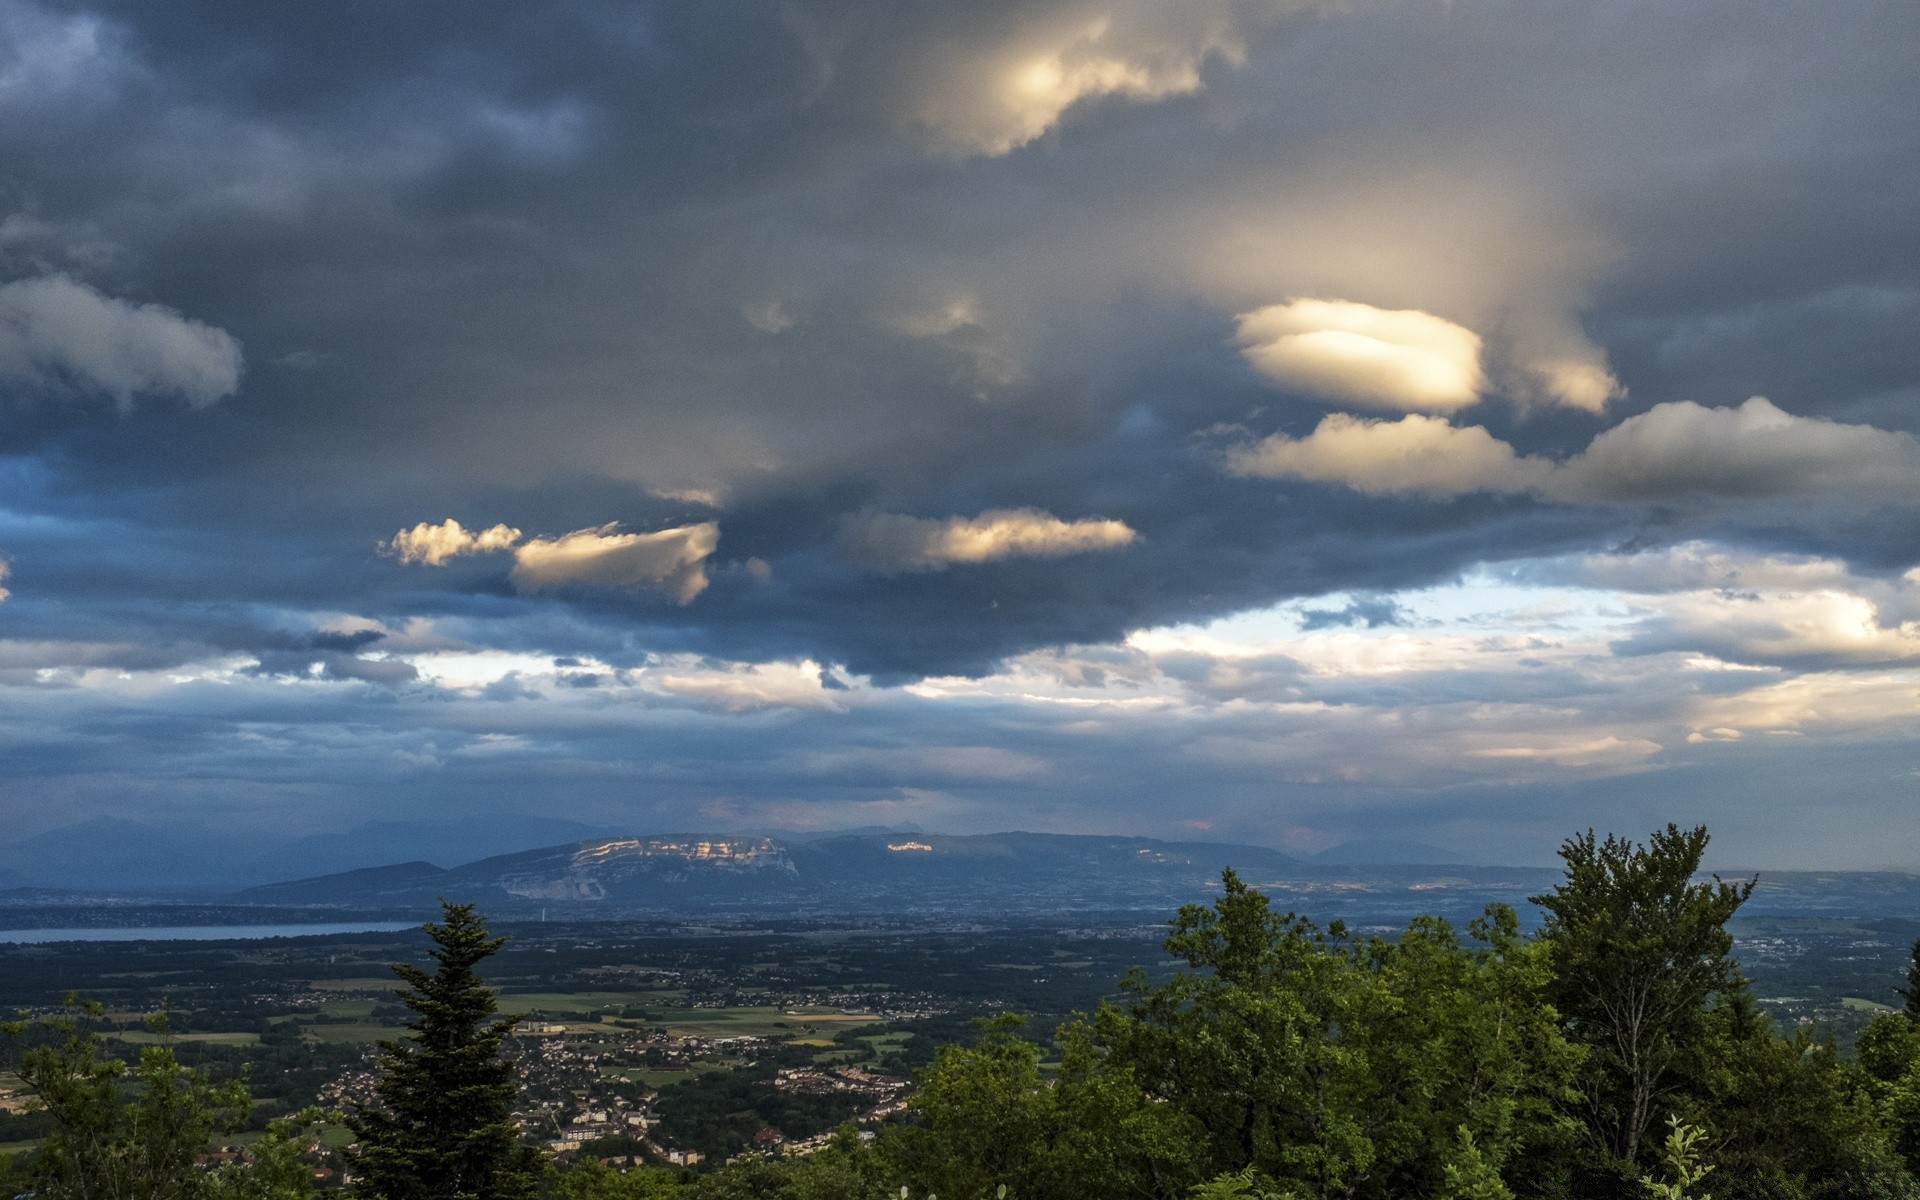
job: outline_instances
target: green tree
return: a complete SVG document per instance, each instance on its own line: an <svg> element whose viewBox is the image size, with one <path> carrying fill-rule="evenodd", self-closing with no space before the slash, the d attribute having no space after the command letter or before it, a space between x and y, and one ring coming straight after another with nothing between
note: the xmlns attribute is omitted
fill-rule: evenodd
<svg viewBox="0 0 1920 1200"><path fill-rule="evenodd" d="M1859 1073L1866 1079L1866 1086L1885 1122L1894 1149L1911 1173L1920 1173L1920 1028L1903 1015L1886 1014L1875 1018L1858 1037L1855 1045Z"/></svg>
<svg viewBox="0 0 1920 1200"><path fill-rule="evenodd" d="M1909 1022L1920 1023L1920 940L1916 940L1911 947L1909 961L1905 974L1906 986L1897 990L1904 1002L1903 1014Z"/></svg>
<svg viewBox="0 0 1920 1200"><path fill-rule="evenodd" d="M668 1200L684 1193L680 1179L672 1172L641 1167L624 1172L615 1171L594 1158L587 1158L555 1177L549 1193L558 1200Z"/></svg>
<svg viewBox="0 0 1920 1200"><path fill-rule="evenodd" d="M1731 957L1732 939L1725 924L1750 894L1754 882L1693 881L1709 838L1705 826L1683 831L1671 823L1641 846L1613 835L1600 842L1591 830L1562 844L1567 878L1550 893L1532 898L1548 912L1541 939L1551 954L1555 979L1553 999L1571 1039L1586 1047L1581 1114L1589 1150L1601 1172L1623 1180L1636 1178L1646 1164L1649 1136L1659 1109L1700 1090L1709 1009L1746 985Z"/></svg>
<svg viewBox="0 0 1920 1200"><path fill-rule="evenodd" d="M1795 1196L1823 1200L1912 1197L1916 1191L1895 1146L1889 1113L1875 1101L1873 1084L1861 1066L1841 1061L1833 1046L1802 1030L1789 1037L1780 1036L1751 994L1735 991L1709 1014L1703 1058L1708 1063L1700 1090L1680 1119L1713 1130L1702 1152L1717 1168L1713 1189L1718 1200L1773 1200ZM1891 1022L1910 1030L1902 1017Z"/></svg>
<svg viewBox="0 0 1920 1200"><path fill-rule="evenodd" d="M1089 1025L1078 1020L1062 1026L1057 1036L1062 1062L1050 1081L1039 1070L1043 1048L1019 1036L1021 1018L1006 1015L983 1023L975 1046L945 1046L921 1078L911 1106L917 1123L897 1133L882 1146L887 1176L922 1192L964 1200L994 1196L1001 1186L1022 1200L1080 1200L1084 1197L1174 1196L1199 1180L1196 1151L1203 1131L1180 1109L1152 1102L1125 1068L1111 1061Z"/></svg>
<svg viewBox="0 0 1920 1200"><path fill-rule="evenodd" d="M423 926L433 943L434 971L404 963L391 968L407 986L396 993L413 1014L406 1039L381 1042L375 1105L357 1110L349 1121L359 1139L357 1194L379 1200L529 1200L537 1194L545 1156L536 1148L521 1143L510 1114L517 1094L513 1064L503 1056L503 1042L518 1020L497 1015L496 992L485 986L474 968L504 945L505 938L491 936L473 906L443 903L443 922Z"/></svg>
<svg viewBox="0 0 1920 1200"><path fill-rule="evenodd" d="M201 1169L198 1159L210 1149L214 1135L239 1128L252 1103L242 1080L212 1084L203 1073L180 1066L168 1044L145 1046L133 1066L107 1054L96 1024L104 1010L96 1003L79 1003L70 997L64 1011L32 1023L16 1022L4 1026L7 1034L30 1044L15 1071L54 1122L52 1132L16 1173L42 1200L297 1200L311 1193L310 1172L288 1180L258 1162L232 1165L211 1173ZM166 1032L164 1013L148 1022L153 1032Z"/></svg>
<svg viewBox="0 0 1920 1200"><path fill-rule="evenodd" d="M800 1158L750 1162L696 1177L683 1191L688 1200L899 1200L903 1189L889 1180L887 1164L864 1144L853 1125L841 1126L826 1148Z"/></svg>
<svg viewBox="0 0 1920 1200"><path fill-rule="evenodd" d="M1470 946L1443 920L1421 917L1398 939L1351 940L1337 923L1323 931L1298 916L1274 913L1265 898L1228 871L1216 904L1183 908L1165 946L1189 966L1156 988L1136 974L1129 1005L1104 1007L1094 1023L1108 1072L1125 1071L1150 1100L1145 1111L1179 1113L1196 1149L1187 1177L1210 1180L1250 1170L1250 1185L1311 1197L1437 1196L1449 1185L1478 1190L1527 1139L1565 1124L1557 1108L1567 1097L1579 1053L1566 1044L1544 994L1550 982L1544 958L1527 943L1511 910L1496 905L1472 925Z"/></svg>

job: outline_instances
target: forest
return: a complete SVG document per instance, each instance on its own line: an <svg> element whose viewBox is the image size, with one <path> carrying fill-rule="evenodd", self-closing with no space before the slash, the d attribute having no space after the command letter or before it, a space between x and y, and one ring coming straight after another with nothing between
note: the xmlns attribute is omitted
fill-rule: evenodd
<svg viewBox="0 0 1920 1200"><path fill-rule="evenodd" d="M1700 873L1708 832L1669 826L1642 842L1582 833L1562 845L1563 878L1532 901L1541 917L1532 933L1513 908L1495 904L1461 929L1438 917L1418 917L1395 937L1367 936L1284 911L1229 871L1212 903L1187 905L1171 921L1164 946L1180 966L1170 974L1131 973L1116 999L1047 1030L1003 1014L941 1050L918 1075L905 1115L872 1131L845 1125L824 1148L803 1156L754 1155L711 1169L604 1163L591 1151L558 1165L514 1126L515 1074L502 1046L511 1030L481 972L501 943L472 909L450 905L433 935L435 968L397 965L410 1033L382 1047L377 1098L346 1113L307 1111L281 1120L231 1162L207 1151L251 1109L246 1081L212 1082L156 1043L131 1064L108 1057L84 1006L7 1026L7 1063L35 1092L48 1133L35 1150L0 1167L0 1195L198 1200L284 1200L314 1194L303 1152L323 1125L351 1130L352 1194L380 1200L651 1200L990 1200L1227 1200L1615 1200L1846 1200L1920 1195L1920 946L1907 980L1905 1011L1879 1015L1846 1047L1805 1028L1782 1030L1760 1009L1726 929L1754 884Z"/></svg>

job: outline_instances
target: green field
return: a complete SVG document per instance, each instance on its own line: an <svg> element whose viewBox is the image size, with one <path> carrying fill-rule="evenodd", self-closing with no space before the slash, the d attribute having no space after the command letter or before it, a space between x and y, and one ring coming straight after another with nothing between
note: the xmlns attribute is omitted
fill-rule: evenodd
<svg viewBox="0 0 1920 1200"><path fill-rule="evenodd" d="M366 991L391 993L398 985L398 980L391 976L379 977L313 980L306 985L316 991L362 992Z"/></svg>
<svg viewBox="0 0 1920 1200"><path fill-rule="evenodd" d="M152 1045L191 1042L220 1045L257 1045L260 1039L258 1033L237 1031L219 1032L156 1033L143 1031L128 1031L109 1034L109 1039L135 1045Z"/></svg>
<svg viewBox="0 0 1920 1200"><path fill-rule="evenodd" d="M1859 997L1845 996L1840 999L1843 1007L1850 1010L1873 1013L1889 1013L1897 1011L1893 1006Z"/></svg>
<svg viewBox="0 0 1920 1200"><path fill-rule="evenodd" d="M397 1026L359 1023L311 1025L304 1027L305 1034L321 1043L366 1044L397 1037L406 1031Z"/></svg>
<svg viewBox="0 0 1920 1200"><path fill-rule="evenodd" d="M500 997L499 1006L502 1012L517 1015L538 1011L546 1015L572 1014L595 1015L607 1009L621 1009L633 1004L645 1004L659 995L640 991L604 992L559 993L555 992L508 994Z"/></svg>
<svg viewBox="0 0 1920 1200"><path fill-rule="evenodd" d="M791 1011L771 1006L686 1009L664 1013L664 1025L671 1036L709 1038L754 1036L798 1039L823 1031L830 1038L833 1033L856 1025L876 1023L881 1018L864 1014L845 1014L831 1009Z"/></svg>

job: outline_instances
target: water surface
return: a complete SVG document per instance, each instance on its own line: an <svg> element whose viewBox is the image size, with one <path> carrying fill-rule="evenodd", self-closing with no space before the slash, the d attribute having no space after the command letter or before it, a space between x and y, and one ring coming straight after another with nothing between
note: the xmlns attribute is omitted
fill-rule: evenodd
<svg viewBox="0 0 1920 1200"><path fill-rule="evenodd" d="M394 932L417 927L415 922L351 922L347 923L309 923L258 925L199 925L195 926L105 927L0 930L0 944L33 944L67 942L171 941L214 941L249 940L372 932Z"/></svg>

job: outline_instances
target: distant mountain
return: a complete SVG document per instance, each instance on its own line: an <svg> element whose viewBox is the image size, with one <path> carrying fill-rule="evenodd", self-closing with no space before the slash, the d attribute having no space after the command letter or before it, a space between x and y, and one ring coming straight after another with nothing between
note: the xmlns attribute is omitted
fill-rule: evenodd
<svg viewBox="0 0 1920 1200"><path fill-rule="evenodd" d="M1341 866L1364 865L1444 865L1459 864L1466 860L1458 852L1448 851L1422 842L1392 839L1359 839L1346 842L1314 855L1311 860L1318 864Z"/></svg>
<svg viewBox="0 0 1920 1200"><path fill-rule="evenodd" d="M611 836L625 832L563 819L529 816L512 816L460 822L376 822L320 835L288 835L253 829L192 825L156 825L116 818L98 818L49 830L0 848L0 886L32 886L177 894L219 892L288 878L342 872L405 860L460 863L540 845Z"/></svg>
<svg viewBox="0 0 1920 1200"><path fill-rule="evenodd" d="M363 869L247 889L234 897L246 902L297 905L337 905L342 903L375 906L390 904L411 906L449 874L448 870L426 862L413 862Z"/></svg>
<svg viewBox="0 0 1920 1200"><path fill-rule="evenodd" d="M479 903L496 914L548 910L564 916L770 909L782 912L1003 908L1164 907L1167 901L1199 898L1229 864L1258 878L1298 866L1292 857L1270 849L1209 843L1169 843L1151 839L1021 833L968 836L859 832L807 840L728 834L630 837L592 840L489 858L445 871L419 862L251 888L231 897L243 903L421 906L440 896Z"/></svg>

